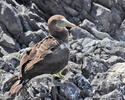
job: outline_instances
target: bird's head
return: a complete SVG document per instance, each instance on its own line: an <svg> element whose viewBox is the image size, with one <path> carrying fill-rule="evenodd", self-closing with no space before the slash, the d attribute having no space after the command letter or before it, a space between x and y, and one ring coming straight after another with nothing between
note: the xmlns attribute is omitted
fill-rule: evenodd
<svg viewBox="0 0 125 100"><path fill-rule="evenodd" d="M76 27L76 25L68 21L64 16L60 15L55 15L51 17L50 17L48 21L48 27L51 35L55 37L60 40L65 41L67 40L68 36L68 29L67 31L66 27Z"/></svg>
<svg viewBox="0 0 125 100"><path fill-rule="evenodd" d="M67 27L76 27L76 25L68 21L64 16L60 15L55 15L51 17L50 17L48 21L48 27L53 27L51 26L56 27L61 27L59 28L64 27L62 28Z"/></svg>

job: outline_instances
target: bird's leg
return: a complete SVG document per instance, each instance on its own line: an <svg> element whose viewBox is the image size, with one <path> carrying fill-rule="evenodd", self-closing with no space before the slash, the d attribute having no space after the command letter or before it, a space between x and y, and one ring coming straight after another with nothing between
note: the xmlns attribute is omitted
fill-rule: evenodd
<svg viewBox="0 0 125 100"><path fill-rule="evenodd" d="M56 77L61 79L62 78L64 77L61 72L61 71L57 73L56 76Z"/></svg>

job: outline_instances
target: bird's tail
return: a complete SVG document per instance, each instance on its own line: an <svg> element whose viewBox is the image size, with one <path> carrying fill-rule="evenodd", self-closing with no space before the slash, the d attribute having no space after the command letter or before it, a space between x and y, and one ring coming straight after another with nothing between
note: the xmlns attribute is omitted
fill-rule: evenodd
<svg viewBox="0 0 125 100"><path fill-rule="evenodd" d="M15 94L19 92L23 86L22 82L20 81L22 80L17 80L11 87L9 91L10 96L11 95Z"/></svg>
<svg viewBox="0 0 125 100"><path fill-rule="evenodd" d="M14 76L16 77L13 77L4 83L3 90L2 88L3 92L9 91L9 94L14 94L19 92L19 91L23 86L23 85L21 81L18 77L19 76Z"/></svg>

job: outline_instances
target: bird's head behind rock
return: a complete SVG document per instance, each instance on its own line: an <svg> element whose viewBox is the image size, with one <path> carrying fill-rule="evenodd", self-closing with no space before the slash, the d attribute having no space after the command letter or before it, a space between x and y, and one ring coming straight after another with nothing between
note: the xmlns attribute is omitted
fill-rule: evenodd
<svg viewBox="0 0 125 100"><path fill-rule="evenodd" d="M69 33L67 29L65 28L68 27L76 27L76 25L68 21L64 16L60 15L55 15L51 17L50 17L48 21L48 27L51 35L55 37L59 42L68 42L68 35Z"/></svg>

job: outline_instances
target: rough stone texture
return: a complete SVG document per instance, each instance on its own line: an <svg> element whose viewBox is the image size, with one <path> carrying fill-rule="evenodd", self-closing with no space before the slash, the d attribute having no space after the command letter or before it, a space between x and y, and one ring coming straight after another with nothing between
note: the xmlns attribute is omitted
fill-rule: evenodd
<svg viewBox="0 0 125 100"><path fill-rule="evenodd" d="M87 30L92 34L98 39L103 39L107 37L111 39L111 37L108 33L104 32L98 31L96 25L88 20L86 18L83 22L83 23L80 24L80 27Z"/></svg>
<svg viewBox="0 0 125 100"><path fill-rule="evenodd" d="M118 63L114 65L106 72L104 73L98 73L94 79L91 83L92 87L93 86L95 93L94 95L96 96L94 96L96 99L98 94L98 98L103 99L109 98L114 99L118 99L122 98L120 99L123 100L123 95L125 94L124 90L125 84L124 85L125 79L124 80L125 76L124 72L125 64L125 63Z"/></svg>
<svg viewBox="0 0 125 100"><path fill-rule="evenodd" d="M0 1L0 20L7 28L9 32L15 35L15 34L23 32L23 30L20 19L19 18L17 12L17 10L9 4L5 3L7 2Z"/></svg>
<svg viewBox="0 0 125 100"><path fill-rule="evenodd" d="M120 15L120 11L115 8L112 8L111 10L99 4L95 3L93 3L93 7L91 13L91 14L95 19L95 21L93 22L95 22L97 26L100 31L109 32L109 34L113 34L115 31L117 27L118 29L118 26L121 22L122 20Z"/></svg>
<svg viewBox="0 0 125 100"><path fill-rule="evenodd" d="M125 37L125 0L1 0L0 3L0 66L0 99L5 100L9 99L14 100L77 100L125 100ZM47 25L48 18L55 14L61 14L65 16L68 20L78 25L78 27L69 29L70 35L69 41L70 47L70 53L69 62L67 66L61 71L64 76L62 79L57 78L56 75L49 75L47 74L38 76L30 80L18 94L12 97L7 94L9 93L4 91L9 89L9 84L4 84L6 80L18 74L19 72L19 66L20 60L24 54L29 50L31 46L43 39L49 32Z"/></svg>

